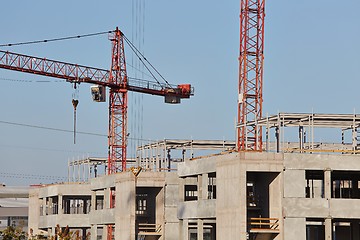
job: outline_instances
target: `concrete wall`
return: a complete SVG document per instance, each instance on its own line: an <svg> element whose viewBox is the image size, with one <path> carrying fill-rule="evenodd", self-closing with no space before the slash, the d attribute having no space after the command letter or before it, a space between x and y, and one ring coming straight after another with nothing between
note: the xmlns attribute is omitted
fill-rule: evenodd
<svg viewBox="0 0 360 240"><path fill-rule="evenodd" d="M115 223L115 209L103 209L101 210L95 210L90 212L88 218L89 216L89 220L90 224L95 225L111 224Z"/></svg>
<svg viewBox="0 0 360 240"><path fill-rule="evenodd" d="M296 198L304 198L305 196L306 179L305 178L305 170L291 169L285 169L284 174L283 172L284 178L284 197L287 198L295 197Z"/></svg>
<svg viewBox="0 0 360 240"><path fill-rule="evenodd" d="M172 172L166 173L164 200L165 207L164 222L165 226L163 231L164 239L169 240L179 240L179 220L177 217L177 209L179 201L179 179L176 172Z"/></svg>
<svg viewBox="0 0 360 240"><path fill-rule="evenodd" d="M200 219L207 218L215 218L216 216L216 204L217 200L213 199L212 199L207 200L191 201L183 202L179 203L178 208L178 213L177 215L179 219L195 219L202 218Z"/></svg>
<svg viewBox="0 0 360 240"><path fill-rule="evenodd" d="M358 219L360 215L360 199L331 199L331 175L333 170L342 171L360 171L360 156L356 155L336 155L314 154L284 154L284 191L283 208L285 220L284 221L284 240L301 239L305 239L306 235L306 218L315 218L324 219L325 225L325 240L331 240L333 233L332 219ZM324 171L324 194L323 198L305 198L305 191L306 183L305 170L320 170Z"/></svg>
<svg viewBox="0 0 360 240"><path fill-rule="evenodd" d="M306 240L306 223L305 218L285 218L283 228L284 228L283 233L284 231L284 240Z"/></svg>
<svg viewBox="0 0 360 240"><path fill-rule="evenodd" d="M284 153L284 165L286 169L296 169L321 170L330 169L335 170L339 170L360 171L360 155L343 155L335 154L331 155L329 154L306 154Z"/></svg>
<svg viewBox="0 0 360 240"><path fill-rule="evenodd" d="M116 230L115 228L116 239L127 240L135 240L135 207L136 191L135 189L136 185L135 180L135 176L130 172L125 172L127 173L118 174L116 178L116 207L115 218Z"/></svg>
<svg viewBox="0 0 360 240"><path fill-rule="evenodd" d="M284 238L283 233L284 235L283 228L283 207L282 209L283 203L283 174L281 173L276 173L275 177L271 182L269 186L269 216L272 218L278 218L279 220L279 227L280 231L278 235L276 236L275 240L280 240Z"/></svg>
<svg viewBox="0 0 360 240"><path fill-rule="evenodd" d="M231 156L227 156L224 158L218 158L216 171L217 177L217 190L216 209L217 231L217 239L246 239L246 172L246 168L240 164L240 160L238 154L231 154Z"/></svg>
<svg viewBox="0 0 360 240"><path fill-rule="evenodd" d="M103 189L110 188L115 186L115 179L118 174L114 174L110 175L107 175L95 178L94 178L90 180L91 190L98 190Z"/></svg>
<svg viewBox="0 0 360 240"><path fill-rule="evenodd" d="M197 175L210 172L215 172L216 168L216 164L219 158L226 157L224 158L229 157L228 154L226 155L212 156L204 158L200 158L195 160L188 160L182 163L178 163L178 175L179 177L183 177L193 175Z"/></svg>
<svg viewBox="0 0 360 240"><path fill-rule="evenodd" d="M42 233L41 232L39 229L40 208L39 191L39 189L37 188L33 188L29 190L29 210L28 214L29 214L28 222L28 226L29 232L31 228L34 232L34 235Z"/></svg>
<svg viewBox="0 0 360 240"><path fill-rule="evenodd" d="M80 196L85 195L89 196L91 195L90 188L90 184L88 183L65 183L63 184L58 184L48 185L39 188L39 198L43 198L45 197L63 195Z"/></svg>
<svg viewBox="0 0 360 240"><path fill-rule="evenodd" d="M90 226L89 219L89 215L85 214L64 214L62 215L54 215L40 216L39 221L39 228L43 229L56 227L57 223L58 224L62 227L66 227L68 225L75 228L82 227L88 227Z"/></svg>

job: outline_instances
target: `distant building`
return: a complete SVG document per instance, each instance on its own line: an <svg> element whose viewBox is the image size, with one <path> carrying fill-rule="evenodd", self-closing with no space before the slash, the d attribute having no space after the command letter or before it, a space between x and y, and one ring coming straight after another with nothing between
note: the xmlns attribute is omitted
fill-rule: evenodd
<svg viewBox="0 0 360 240"><path fill-rule="evenodd" d="M4 229L9 226L18 226L23 228L26 233L28 224L28 205L29 187L15 187L10 186L10 187L4 185L0 185L0 230Z"/></svg>

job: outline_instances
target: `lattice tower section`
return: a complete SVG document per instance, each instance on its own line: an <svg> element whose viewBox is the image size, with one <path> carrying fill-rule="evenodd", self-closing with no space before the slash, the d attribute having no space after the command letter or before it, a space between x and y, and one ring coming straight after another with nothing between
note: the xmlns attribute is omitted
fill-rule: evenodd
<svg viewBox="0 0 360 240"><path fill-rule="evenodd" d="M119 88L110 87L109 100L109 139L108 170L108 174L116 173L118 170L122 171L126 171L127 141L127 119L128 97L128 93L127 86L128 82L126 68L123 35L117 28L114 33L110 35L110 39L112 42L112 63L109 78L109 82L117 85ZM121 162L121 167L117 167L117 162Z"/></svg>
<svg viewBox="0 0 360 240"><path fill-rule="evenodd" d="M264 29L265 7L265 0L241 0L240 7L241 11L240 18L240 45L239 68L239 82L238 117L237 142L237 151L244 151L249 150L258 151L262 151L262 129L255 124L255 126L247 126L247 122L252 121L256 121L262 117L262 106L263 98L262 94L263 84L263 72L264 50Z"/></svg>

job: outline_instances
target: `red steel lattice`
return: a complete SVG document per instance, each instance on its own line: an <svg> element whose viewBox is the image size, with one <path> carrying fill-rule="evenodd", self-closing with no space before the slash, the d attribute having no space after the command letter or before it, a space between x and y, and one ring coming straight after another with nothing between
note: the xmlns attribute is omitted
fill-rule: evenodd
<svg viewBox="0 0 360 240"><path fill-rule="evenodd" d="M238 118L237 141L237 149L240 151L252 150L257 151L262 151L262 131L261 127L253 126L247 126L246 123L250 121L255 121L262 117L262 104L263 100L262 96L263 80L264 41L265 0L241 0L240 7L241 11L240 18L240 45L239 68L239 81Z"/></svg>
<svg viewBox="0 0 360 240"><path fill-rule="evenodd" d="M126 160L127 138L127 116L128 92L127 87L128 83L125 60L124 44L122 34L117 28L110 38L112 42L112 63L109 78L109 84L113 84L118 86L121 88L110 88L109 105L109 141L108 170L108 174L116 173L118 170L116 163L117 159L121 161L121 171L126 171Z"/></svg>

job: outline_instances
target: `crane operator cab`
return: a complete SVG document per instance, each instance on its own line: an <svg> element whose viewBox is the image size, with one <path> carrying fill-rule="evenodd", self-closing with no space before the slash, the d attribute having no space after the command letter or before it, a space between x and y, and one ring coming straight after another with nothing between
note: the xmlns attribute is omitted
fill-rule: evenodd
<svg viewBox="0 0 360 240"><path fill-rule="evenodd" d="M106 100L106 88L105 86L97 85L93 85L95 86L91 86L91 93L93 101L100 102L105 102Z"/></svg>

